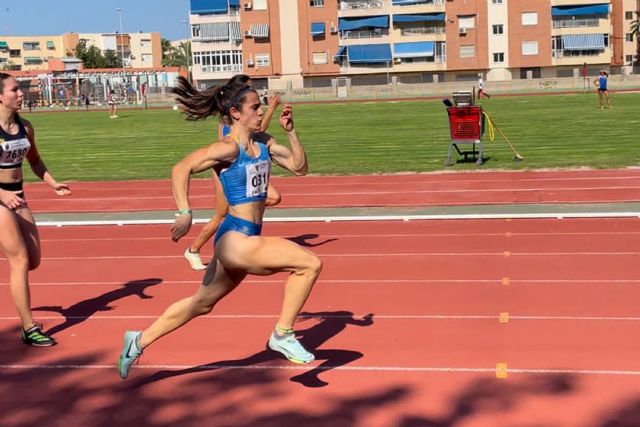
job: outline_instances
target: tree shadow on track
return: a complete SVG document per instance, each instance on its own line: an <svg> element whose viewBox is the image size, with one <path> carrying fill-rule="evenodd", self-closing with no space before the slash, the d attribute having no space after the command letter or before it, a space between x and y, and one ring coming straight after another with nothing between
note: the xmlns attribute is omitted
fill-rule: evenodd
<svg viewBox="0 0 640 427"><path fill-rule="evenodd" d="M304 234L296 236L290 237L285 238L299 245L305 247L314 247L323 245L338 240L337 238L329 238L322 241L313 243L308 240L316 239L320 236L314 232L309 234Z"/></svg>
<svg viewBox="0 0 640 427"><path fill-rule="evenodd" d="M91 316L99 312L110 311L115 308L110 305L116 301L131 296L135 295L142 299L150 299L153 297L145 293L146 288L162 283L162 279L156 278L131 281L126 283L121 287L92 298L78 302L66 308L59 306L41 306L32 309L35 311L45 311L58 313L65 317L65 321L62 323L53 327L47 331L49 334L54 335L69 328L77 325L85 321Z"/></svg>
<svg viewBox="0 0 640 427"><path fill-rule="evenodd" d="M303 321L307 319L320 319L319 323L307 329L297 331L301 344L314 353L317 360L324 360L321 364L312 368L297 366L298 369L306 371L289 379L293 382L297 382L307 387L323 387L329 384L318 376L322 373L346 365L364 356L358 351L339 349L328 349L316 350L323 344L344 330L348 325L363 326L371 326L373 322L373 313L368 314L357 320L350 311L332 311L330 312L306 312L299 314ZM277 362L284 360L282 355L267 348L265 350L243 359L219 361L175 371L161 371L139 381L137 386L142 386L169 378L198 372L220 370L246 370L253 366L269 362ZM253 372L252 375L245 375L243 381L254 381ZM295 369L295 367L280 367L274 366L274 370Z"/></svg>
<svg viewBox="0 0 640 427"><path fill-rule="evenodd" d="M564 374L556 375L528 376L521 380L481 379L473 383L454 398L450 405L452 409L448 414L436 418L408 417L398 424L399 427L453 427L465 424L474 416L488 416L492 415L499 416L513 410L526 399L532 396L540 396L555 397L576 391L575 377ZM535 420L531 418L529 426L536 426Z"/></svg>

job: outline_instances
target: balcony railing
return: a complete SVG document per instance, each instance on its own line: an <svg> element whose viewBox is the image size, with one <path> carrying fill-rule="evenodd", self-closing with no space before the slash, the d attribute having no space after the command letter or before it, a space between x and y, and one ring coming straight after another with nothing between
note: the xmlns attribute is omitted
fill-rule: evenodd
<svg viewBox="0 0 640 427"><path fill-rule="evenodd" d="M586 18L584 19L575 19L557 20L553 20L553 28L570 28L591 27L599 27L599 19L595 18Z"/></svg>
<svg viewBox="0 0 640 427"><path fill-rule="evenodd" d="M342 31L339 36L343 39L353 39L374 38L378 38L390 35L389 34L388 29L377 29L373 30L358 30Z"/></svg>
<svg viewBox="0 0 640 427"><path fill-rule="evenodd" d="M351 2L347 1L340 1L340 10L355 10L378 9L382 8L382 1L355 1Z"/></svg>
<svg viewBox="0 0 640 427"><path fill-rule="evenodd" d="M582 56L596 56L600 55L604 53L604 49L597 50L552 50L552 57L555 58L575 57Z"/></svg>
<svg viewBox="0 0 640 427"><path fill-rule="evenodd" d="M230 72L243 72L243 64L225 64L223 65L209 65L201 66L201 71L204 73L209 73Z"/></svg>
<svg viewBox="0 0 640 427"><path fill-rule="evenodd" d="M426 27L402 28L401 29L401 35L406 36L416 35L435 34L445 34L445 28L438 26L439 27L433 26L428 26Z"/></svg>

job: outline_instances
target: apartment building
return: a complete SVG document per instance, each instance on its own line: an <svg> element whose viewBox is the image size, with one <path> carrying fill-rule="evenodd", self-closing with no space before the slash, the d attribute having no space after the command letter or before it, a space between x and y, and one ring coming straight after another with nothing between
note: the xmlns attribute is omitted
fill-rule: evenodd
<svg viewBox="0 0 640 427"><path fill-rule="evenodd" d="M629 27L640 5L636 0L274 0L191 0L190 20L192 29L194 78L204 85L222 81L241 71L259 82L269 80L270 86L295 88L325 86L338 77L349 77L351 81L365 84L395 82L403 83L473 81L482 73L488 80L504 80L579 76L584 67L591 74L604 67L616 72L628 72L630 63L637 60L637 41L631 36Z"/></svg>
<svg viewBox="0 0 640 427"><path fill-rule="evenodd" d="M124 58L125 67L140 68L160 68L162 64L162 53L160 33L153 32L151 33L110 34L95 33L89 34L67 33L55 36L0 36L0 69L4 68L25 71L46 71L50 69L49 61L55 59L57 63L75 55L75 48L80 40L86 41L88 46L96 46L103 52L110 49L116 52L118 56Z"/></svg>

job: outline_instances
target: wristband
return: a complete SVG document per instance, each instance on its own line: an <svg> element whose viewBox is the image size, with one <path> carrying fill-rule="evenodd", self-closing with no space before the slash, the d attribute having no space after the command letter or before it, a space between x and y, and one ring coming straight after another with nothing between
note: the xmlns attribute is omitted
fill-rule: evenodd
<svg viewBox="0 0 640 427"><path fill-rule="evenodd" d="M191 215L192 214L192 210L190 209L182 209L177 212L176 216L179 216L187 214Z"/></svg>

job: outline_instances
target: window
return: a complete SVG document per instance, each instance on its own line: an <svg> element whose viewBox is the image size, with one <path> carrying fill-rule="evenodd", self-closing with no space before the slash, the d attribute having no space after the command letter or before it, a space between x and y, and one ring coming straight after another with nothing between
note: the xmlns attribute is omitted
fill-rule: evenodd
<svg viewBox="0 0 640 427"><path fill-rule="evenodd" d="M47 49L50 50L55 50L55 45L54 41L48 41L46 42L47 46Z"/></svg>
<svg viewBox="0 0 640 427"><path fill-rule="evenodd" d="M21 50L19 49L10 49L9 52L9 56L13 58L22 56L21 55Z"/></svg>
<svg viewBox="0 0 640 427"><path fill-rule="evenodd" d="M324 0L310 0L310 6L313 7L323 7L324 5Z"/></svg>
<svg viewBox="0 0 640 427"><path fill-rule="evenodd" d="M634 62L634 58L633 55L626 55L625 59L625 63L626 62L630 64Z"/></svg>
<svg viewBox="0 0 640 427"><path fill-rule="evenodd" d="M475 28L475 15L461 15L459 16L458 17L459 25L459 29L470 29Z"/></svg>
<svg viewBox="0 0 640 427"><path fill-rule="evenodd" d="M633 35L634 37L633 33L627 33L625 36L626 41L629 42L633 42L633 37L634 39Z"/></svg>
<svg viewBox="0 0 640 427"><path fill-rule="evenodd" d="M267 8L267 0L253 0L253 10L266 10Z"/></svg>
<svg viewBox="0 0 640 427"><path fill-rule="evenodd" d="M241 50L227 50L225 51L202 51L193 53L193 57L194 65L200 65L203 72L241 72L243 69L243 58Z"/></svg>
<svg viewBox="0 0 640 427"><path fill-rule="evenodd" d="M537 16L538 18L537 12L524 12L526 13L522 13L522 24L523 26L532 25L537 25Z"/></svg>
<svg viewBox="0 0 640 427"><path fill-rule="evenodd" d="M492 25L493 33L495 35L499 35L504 33L504 29L502 24L498 24L496 25Z"/></svg>
<svg viewBox="0 0 640 427"><path fill-rule="evenodd" d="M326 50L325 52L313 52L313 59L312 57L313 64L327 64L328 62L328 58Z"/></svg>
<svg viewBox="0 0 640 427"><path fill-rule="evenodd" d="M503 63L504 61L504 53L502 52L498 52L500 53L493 53L493 62L498 63Z"/></svg>
<svg viewBox="0 0 640 427"><path fill-rule="evenodd" d="M38 42L24 42L23 45L23 49L26 50L40 50L40 43Z"/></svg>
<svg viewBox="0 0 640 427"><path fill-rule="evenodd" d="M475 55L475 45L461 45L460 48L460 58L467 58L474 57Z"/></svg>
<svg viewBox="0 0 640 427"><path fill-rule="evenodd" d="M259 67L265 67L270 65L270 57L268 53L263 53L261 54L256 54L255 57L256 66Z"/></svg>
<svg viewBox="0 0 640 427"><path fill-rule="evenodd" d="M492 3L495 4L502 4L505 2L502 0L492 0Z"/></svg>
<svg viewBox="0 0 640 427"><path fill-rule="evenodd" d="M537 55L538 53L538 42L536 41L523 41L522 44L522 55Z"/></svg>
<svg viewBox="0 0 640 427"><path fill-rule="evenodd" d="M141 39L140 42L140 46L143 47L151 47L151 39Z"/></svg>
<svg viewBox="0 0 640 427"><path fill-rule="evenodd" d="M626 11L625 14L625 19L628 20L632 20L633 18L633 12L631 11Z"/></svg>
<svg viewBox="0 0 640 427"><path fill-rule="evenodd" d="M141 61L145 63L151 63L152 61L152 54L143 54L145 53L141 54Z"/></svg>

